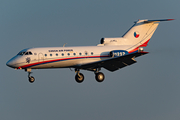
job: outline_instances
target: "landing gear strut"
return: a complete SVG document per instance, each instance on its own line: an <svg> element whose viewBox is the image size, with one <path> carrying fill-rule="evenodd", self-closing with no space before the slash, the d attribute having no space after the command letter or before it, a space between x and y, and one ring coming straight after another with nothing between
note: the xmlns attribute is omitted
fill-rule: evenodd
<svg viewBox="0 0 180 120"><path fill-rule="evenodd" d="M31 71L31 69L26 69L24 70L28 72L28 79L30 83L33 83L35 80L35 78L29 74L33 73Z"/></svg>

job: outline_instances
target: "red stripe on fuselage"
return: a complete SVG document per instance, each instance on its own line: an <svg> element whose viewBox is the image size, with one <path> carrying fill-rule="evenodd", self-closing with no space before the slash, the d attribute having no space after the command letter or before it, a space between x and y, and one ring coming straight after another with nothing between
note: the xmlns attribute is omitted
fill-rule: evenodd
<svg viewBox="0 0 180 120"><path fill-rule="evenodd" d="M19 67L23 69L38 65L46 64L54 62L62 61L69 60L79 59L90 58L97 58L106 57L110 57L107 55L103 56L88 56L78 57L68 58L64 58L51 60L39 62L29 64L21 66Z"/></svg>

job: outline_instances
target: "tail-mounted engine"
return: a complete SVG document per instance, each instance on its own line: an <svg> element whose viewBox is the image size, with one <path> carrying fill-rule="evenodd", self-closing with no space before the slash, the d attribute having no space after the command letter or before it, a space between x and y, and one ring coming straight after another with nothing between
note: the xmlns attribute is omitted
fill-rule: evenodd
<svg viewBox="0 0 180 120"><path fill-rule="evenodd" d="M110 52L109 55L111 57L118 57L123 56L128 54L128 51L122 50L114 50Z"/></svg>
<svg viewBox="0 0 180 120"><path fill-rule="evenodd" d="M103 45L123 45L123 44L126 40L127 39L121 38L101 38L100 43Z"/></svg>

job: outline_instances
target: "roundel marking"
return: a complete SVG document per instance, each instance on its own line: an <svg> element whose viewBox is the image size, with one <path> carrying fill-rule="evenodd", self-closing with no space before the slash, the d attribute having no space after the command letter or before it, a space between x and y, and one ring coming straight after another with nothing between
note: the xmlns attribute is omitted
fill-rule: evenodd
<svg viewBox="0 0 180 120"><path fill-rule="evenodd" d="M139 32L135 31L137 32L134 32L134 37L137 38L140 36Z"/></svg>

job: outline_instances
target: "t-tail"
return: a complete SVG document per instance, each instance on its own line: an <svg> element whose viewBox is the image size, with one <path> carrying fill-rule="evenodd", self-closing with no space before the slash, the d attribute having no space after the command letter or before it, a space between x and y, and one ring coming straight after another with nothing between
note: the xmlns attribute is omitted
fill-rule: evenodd
<svg viewBox="0 0 180 120"><path fill-rule="evenodd" d="M136 21L134 25L120 38L102 38L101 40L101 44L108 45L129 45L132 46L128 49L132 52L135 51L140 47L146 47L150 39L154 33L157 28L159 24L159 22L164 21L168 21L173 20L175 19L161 19L159 20L140 20Z"/></svg>

